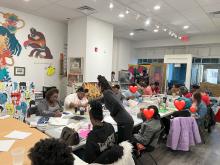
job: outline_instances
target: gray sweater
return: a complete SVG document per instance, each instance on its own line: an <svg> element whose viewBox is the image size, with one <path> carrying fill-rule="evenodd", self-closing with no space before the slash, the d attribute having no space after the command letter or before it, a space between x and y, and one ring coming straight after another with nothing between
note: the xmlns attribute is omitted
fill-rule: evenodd
<svg viewBox="0 0 220 165"><path fill-rule="evenodd" d="M134 138L140 143L144 145L148 145L148 142L149 144L151 137L152 139L153 134L161 129L161 125L160 120L150 119L152 120L147 121L147 120L142 123L141 128L138 133L139 134L134 134Z"/></svg>
<svg viewBox="0 0 220 165"><path fill-rule="evenodd" d="M47 101L45 99L43 100L37 105L37 109L41 117L42 116L53 117L55 116L55 112L58 111L62 112L63 110L63 109L60 103L58 102L57 101L57 106L53 107L50 107Z"/></svg>

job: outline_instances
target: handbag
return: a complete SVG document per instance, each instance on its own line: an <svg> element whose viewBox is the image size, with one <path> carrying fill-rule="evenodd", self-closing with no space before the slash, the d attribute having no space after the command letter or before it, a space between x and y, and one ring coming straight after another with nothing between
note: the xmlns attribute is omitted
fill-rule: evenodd
<svg viewBox="0 0 220 165"><path fill-rule="evenodd" d="M64 127L61 134L60 139L61 141L70 146L76 145L79 144L80 141L79 136L79 135L75 130L68 127Z"/></svg>

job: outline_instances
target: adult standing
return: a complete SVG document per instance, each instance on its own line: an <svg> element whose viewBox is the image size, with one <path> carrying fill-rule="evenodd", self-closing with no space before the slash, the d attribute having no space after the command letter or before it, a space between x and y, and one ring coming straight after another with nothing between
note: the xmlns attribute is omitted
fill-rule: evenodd
<svg viewBox="0 0 220 165"><path fill-rule="evenodd" d="M123 141L130 140L132 136L132 134L134 122L131 116L126 110L119 99L117 98L113 92L111 87L108 82L104 76L99 75L97 79L98 79L98 84L100 88L103 95L103 99L102 100L104 103L106 107L110 112L110 114L117 124L118 130L118 143L122 142Z"/></svg>

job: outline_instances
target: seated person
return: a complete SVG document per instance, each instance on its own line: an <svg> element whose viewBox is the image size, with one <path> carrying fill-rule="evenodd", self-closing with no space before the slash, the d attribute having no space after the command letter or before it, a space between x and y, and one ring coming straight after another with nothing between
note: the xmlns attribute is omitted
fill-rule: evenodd
<svg viewBox="0 0 220 165"><path fill-rule="evenodd" d="M179 90L180 86L178 84L174 84L171 90L171 94L174 96L175 96L179 95L180 89Z"/></svg>
<svg viewBox="0 0 220 165"><path fill-rule="evenodd" d="M192 96L191 92L189 92L187 88L184 86L182 86L178 89L180 89L179 95L184 97L187 98L191 98Z"/></svg>
<svg viewBox="0 0 220 165"><path fill-rule="evenodd" d="M52 139L47 139L41 140L35 144L33 148L30 149L28 156L29 157L31 161L31 165L74 165L74 158L72 154L72 149L65 144L66 143L61 143L59 140L51 138Z"/></svg>
<svg viewBox="0 0 220 165"><path fill-rule="evenodd" d="M154 91L155 85L156 84L152 83L151 84L144 88L144 95L152 96L152 95L156 93Z"/></svg>
<svg viewBox="0 0 220 165"><path fill-rule="evenodd" d="M82 107L85 108L88 106L88 100L85 96L86 91L85 90L83 87L80 87L76 92L76 93L68 95L65 99L64 104L65 109L69 110L71 109L75 109L75 111L76 113L78 109Z"/></svg>
<svg viewBox="0 0 220 165"><path fill-rule="evenodd" d="M155 94L159 94L160 92L160 87L159 82L155 82L154 85L155 85L154 90Z"/></svg>
<svg viewBox="0 0 220 165"><path fill-rule="evenodd" d="M184 100L185 102L185 106L183 110L179 111L175 111L171 116L171 118L178 117L190 117L191 115L190 111L189 110L192 104L192 100L188 98L181 97L177 99L180 100Z"/></svg>
<svg viewBox="0 0 220 165"><path fill-rule="evenodd" d="M112 125L103 121L103 114L102 107L101 103L97 101L94 101L90 103L90 106L91 108L89 112L90 119L93 126L93 129L89 134L87 138L85 149L85 155L84 159L87 163L91 163L95 161L102 153L116 144L116 137L114 129Z"/></svg>
<svg viewBox="0 0 220 165"><path fill-rule="evenodd" d="M62 115L63 108L62 107L58 100L58 96L59 92L58 89L54 88L51 88L51 89L47 91L45 96L46 96L44 100L43 100L37 105L37 109L40 115L40 116L55 117L61 117Z"/></svg>
<svg viewBox="0 0 220 165"><path fill-rule="evenodd" d="M132 100L139 99L140 96L141 98L141 94L137 91L134 93L131 92L129 88L124 94L125 98L125 99L130 100L131 99ZM137 86L134 84L130 85L133 86Z"/></svg>
<svg viewBox="0 0 220 165"><path fill-rule="evenodd" d="M147 120L143 113L143 111L141 112L141 116L143 120L143 123L141 124L141 128L138 133L139 134L134 134L134 141L135 143L139 143L144 145L148 145L148 144L154 133L160 130L162 126L161 123L159 112L157 107L153 105L151 106L149 106L148 109L154 109L154 113L153 117L149 120Z"/></svg>
<svg viewBox="0 0 220 165"><path fill-rule="evenodd" d="M120 87L119 85L114 85L112 88L113 91L117 98L121 101L122 101L126 98L125 97L122 93L121 94Z"/></svg>
<svg viewBox="0 0 220 165"><path fill-rule="evenodd" d="M200 92L198 91L194 93L192 99L193 103L193 107L194 105L196 109L196 114L191 115L197 119L197 122L199 126L203 126L205 118L205 117L207 114L207 108L206 104L202 101L202 96Z"/></svg>

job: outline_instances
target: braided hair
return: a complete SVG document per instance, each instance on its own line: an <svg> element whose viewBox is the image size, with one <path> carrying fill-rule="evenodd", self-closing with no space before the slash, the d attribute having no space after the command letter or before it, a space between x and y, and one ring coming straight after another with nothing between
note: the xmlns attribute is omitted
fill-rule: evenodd
<svg viewBox="0 0 220 165"><path fill-rule="evenodd" d="M97 80L98 78L98 86L102 88L101 89L102 92L106 90L112 90L111 86L110 85L104 76L98 75Z"/></svg>

